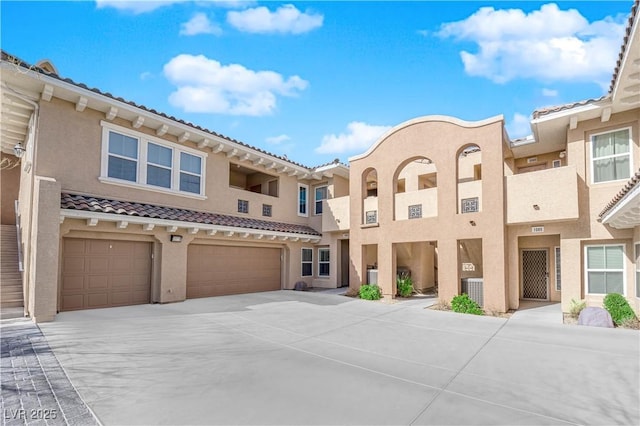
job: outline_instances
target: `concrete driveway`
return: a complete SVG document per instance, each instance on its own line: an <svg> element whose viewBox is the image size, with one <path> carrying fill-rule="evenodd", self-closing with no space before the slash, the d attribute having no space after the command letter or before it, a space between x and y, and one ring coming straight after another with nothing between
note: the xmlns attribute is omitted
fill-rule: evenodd
<svg viewBox="0 0 640 426"><path fill-rule="evenodd" d="M40 325L50 345L80 395L105 425L138 424L471 424L640 424L640 333L631 330L590 328L433 311L416 304L384 304L325 294L283 291L193 300L171 305L154 305L61 313L54 322Z"/></svg>

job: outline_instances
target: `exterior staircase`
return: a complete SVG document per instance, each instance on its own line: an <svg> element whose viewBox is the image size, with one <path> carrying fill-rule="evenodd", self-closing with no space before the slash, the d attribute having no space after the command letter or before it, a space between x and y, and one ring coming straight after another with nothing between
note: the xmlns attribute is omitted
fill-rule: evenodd
<svg viewBox="0 0 640 426"><path fill-rule="evenodd" d="M22 274L18 269L19 263L16 225L0 225L0 308L15 308L24 306L23 295Z"/></svg>

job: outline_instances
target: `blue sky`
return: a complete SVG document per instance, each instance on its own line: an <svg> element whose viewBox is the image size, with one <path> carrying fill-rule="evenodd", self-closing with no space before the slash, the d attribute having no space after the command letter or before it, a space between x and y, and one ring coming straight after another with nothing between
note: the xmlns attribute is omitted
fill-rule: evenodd
<svg viewBox="0 0 640 426"><path fill-rule="evenodd" d="M0 2L2 49L30 63L49 58L61 75L180 118L312 167L363 152L386 129L418 116L437 114L475 121L503 113L511 139L529 135L528 119L533 109L605 95L618 55L632 1L517 2L499 1L470 2L454 1L369 2L361 1L320 2L232 1L125 1L113 0L46 2Z"/></svg>

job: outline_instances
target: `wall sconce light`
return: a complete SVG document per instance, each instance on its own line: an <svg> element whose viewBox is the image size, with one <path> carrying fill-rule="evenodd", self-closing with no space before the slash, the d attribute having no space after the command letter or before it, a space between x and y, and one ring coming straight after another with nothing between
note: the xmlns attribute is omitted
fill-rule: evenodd
<svg viewBox="0 0 640 426"><path fill-rule="evenodd" d="M561 151L559 155L559 158L564 158L566 155L566 151Z"/></svg>
<svg viewBox="0 0 640 426"><path fill-rule="evenodd" d="M539 205L535 204L533 206L534 210L540 210L540 209Z"/></svg>
<svg viewBox="0 0 640 426"><path fill-rule="evenodd" d="M13 148L15 156L18 158L22 158L25 152L25 149L21 143L17 143Z"/></svg>
<svg viewBox="0 0 640 426"><path fill-rule="evenodd" d="M182 240L182 235L175 235L175 234L170 236L170 241L173 242L181 242Z"/></svg>
<svg viewBox="0 0 640 426"><path fill-rule="evenodd" d="M472 225L470 226L476 226L476 222L472 220L471 220L468 222Z"/></svg>

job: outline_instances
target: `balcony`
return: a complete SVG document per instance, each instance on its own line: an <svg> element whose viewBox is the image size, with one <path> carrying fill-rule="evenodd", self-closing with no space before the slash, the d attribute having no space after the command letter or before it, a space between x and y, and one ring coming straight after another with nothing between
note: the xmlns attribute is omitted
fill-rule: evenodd
<svg viewBox="0 0 640 426"><path fill-rule="evenodd" d="M409 210L411 205L413 214L417 211L421 211L417 217L424 218L437 216L437 188L431 188L415 191L399 193L395 194L395 220L405 220L409 219ZM419 208L415 208L418 206L422 206Z"/></svg>
<svg viewBox="0 0 640 426"><path fill-rule="evenodd" d="M518 224L573 220L578 219L579 215L577 181L577 174L575 166L567 166L508 176L505 178L507 213L507 224Z"/></svg>
<svg viewBox="0 0 640 426"><path fill-rule="evenodd" d="M345 196L336 198L323 200L322 228L322 232L343 231L348 230L350 217L349 196Z"/></svg>

